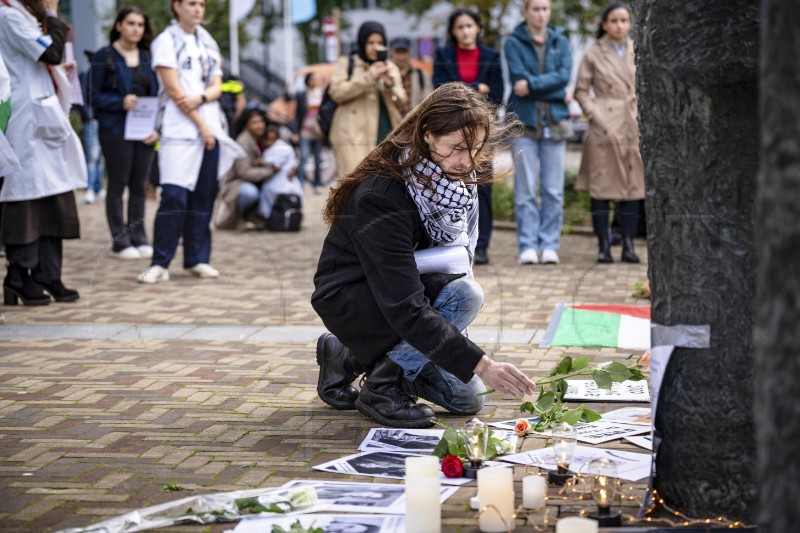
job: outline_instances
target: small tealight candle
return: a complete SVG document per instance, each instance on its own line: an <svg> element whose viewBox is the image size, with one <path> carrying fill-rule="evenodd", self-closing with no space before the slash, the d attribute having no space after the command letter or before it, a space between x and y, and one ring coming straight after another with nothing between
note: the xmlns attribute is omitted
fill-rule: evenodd
<svg viewBox="0 0 800 533"><path fill-rule="evenodd" d="M478 495L481 511L479 519L479 528L481 532L490 533L504 533L515 529L514 506L513 473L511 468L501 467L486 467L479 470L477 474L478 488Z"/></svg>
<svg viewBox="0 0 800 533"><path fill-rule="evenodd" d="M427 477L413 477L405 479L405 504L406 508L405 517L406 531L418 533L441 533L441 503L440 499L441 493L439 478Z"/></svg>
<svg viewBox="0 0 800 533"><path fill-rule="evenodd" d="M433 477L439 479L440 475L439 459L435 456L421 456L419 457L407 457L405 461L405 475L406 479L424 477Z"/></svg>
<svg viewBox="0 0 800 533"><path fill-rule="evenodd" d="M478 496L475 496L470 498L470 508L473 510L478 510L480 507L479 499Z"/></svg>
<svg viewBox="0 0 800 533"><path fill-rule="evenodd" d="M566 517L557 521L556 526L556 533L598 533L599 529L598 522L593 520L581 517Z"/></svg>
<svg viewBox="0 0 800 533"><path fill-rule="evenodd" d="M522 481L523 503L523 507L527 509L538 509L544 507L545 503L546 482L544 477L536 475L531 475L523 478Z"/></svg>

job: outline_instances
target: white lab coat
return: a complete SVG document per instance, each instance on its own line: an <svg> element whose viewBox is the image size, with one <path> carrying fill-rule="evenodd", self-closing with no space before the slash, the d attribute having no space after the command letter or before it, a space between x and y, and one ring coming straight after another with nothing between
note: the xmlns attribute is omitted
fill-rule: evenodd
<svg viewBox="0 0 800 533"><path fill-rule="evenodd" d="M11 78L11 113L6 136L19 161L23 162L22 168L6 175L0 198L3 202L39 199L64 193L87 185L87 171L83 152L80 141L61 106L46 65L37 60L52 42L48 36L43 35L35 18L27 12L0 4L0 52L3 56Z"/></svg>
<svg viewBox="0 0 800 533"><path fill-rule="evenodd" d="M19 162L3 132L4 128L2 121L2 117L6 117L10 111L10 78L1 54L0 55L0 176L4 176L13 172L20 168Z"/></svg>
<svg viewBox="0 0 800 533"><path fill-rule="evenodd" d="M177 23L173 23L156 38L151 45L152 61L153 68L165 67L177 70L181 88L189 95L199 95L206 89L208 80L222 76L221 59L217 45L203 27L198 27L196 34L186 34ZM177 106L174 101L164 95L165 99L161 121L161 142L158 154L158 159L161 184L176 185L194 191L203 157L204 145L198 128ZM200 106L198 110L204 122L212 131L220 146L220 154L217 176L220 181L236 159L247 156L240 146L228 135L224 117L218 102L211 102Z"/></svg>

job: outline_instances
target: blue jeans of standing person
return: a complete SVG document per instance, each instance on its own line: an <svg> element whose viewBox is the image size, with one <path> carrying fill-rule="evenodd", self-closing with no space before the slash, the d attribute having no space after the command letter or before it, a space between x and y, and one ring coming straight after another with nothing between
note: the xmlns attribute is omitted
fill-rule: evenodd
<svg viewBox="0 0 800 533"><path fill-rule="evenodd" d="M98 129L98 123L96 119L92 119L83 125L83 133L84 149L86 160L88 175L87 189L97 193L103 189L104 161L99 140Z"/></svg>
<svg viewBox="0 0 800 533"><path fill-rule="evenodd" d="M244 182L240 184L239 193L236 203L237 219L243 219L245 214L249 209L254 207L258 204L260 197L260 189L258 185L250 182Z"/></svg>
<svg viewBox="0 0 800 533"><path fill-rule="evenodd" d="M204 151L198 178L194 191L176 185L162 184L161 200L155 220L152 264L167 268L175 254L180 237L183 236L184 259L183 266L189 268L201 263L209 263L211 251L211 235L210 224L214 202L218 191L217 171L219 160L219 142L213 149Z"/></svg>
<svg viewBox="0 0 800 533"><path fill-rule="evenodd" d="M405 341L400 341L387 353L388 357L402 368L406 380L410 382L417 396L432 402L455 414L470 415L479 412L484 404L486 397L477 395L487 390L480 378L476 375L466 384L450 373L439 367L424 355ZM483 304L484 296L483 291L478 283L463 276L445 285L432 306L446 320L462 331L473 321Z"/></svg>
<svg viewBox="0 0 800 533"><path fill-rule="evenodd" d="M297 176L301 184L306 183L305 166L309 156L313 154L314 160L314 180L312 185L315 187L322 187L321 170L321 154L323 141L301 137L300 140L300 158L297 172Z"/></svg>
<svg viewBox="0 0 800 533"><path fill-rule="evenodd" d="M564 183L564 167L566 142L547 139L535 139L530 134L514 139L512 147L516 165L515 174L515 213L518 247L520 253L528 249L539 250L558 250L563 219ZM537 200L537 170L540 177L541 207Z"/></svg>

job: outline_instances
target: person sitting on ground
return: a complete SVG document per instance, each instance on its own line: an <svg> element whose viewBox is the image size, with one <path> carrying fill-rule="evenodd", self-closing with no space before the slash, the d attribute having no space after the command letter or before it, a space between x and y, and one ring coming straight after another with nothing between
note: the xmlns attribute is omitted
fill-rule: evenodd
<svg viewBox="0 0 800 533"><path fill-rule="evenodd" d="M512 364L494 361L462 333L483 306L483 290L471 277L471 264L477 240L478 209L476 183L481 181L495 145L514 121L503 127L497 121L494 106L478 92L461 83L444 83L406 117L394 131L333 189L322 213L330 228L319 258L311 304L329 331L318 338L316 358L320 367L317 390L321 400L337 409L355 409L388 427L423 428L436 423L433 408L415 402L418 396L459 415L476 414L484 406L486 385L506 394L521 396L534 392L534 383ZM415 251L438 246L460 249L469 257L461 273L420 272L415 261ZM360 393L350 383L363 371L367 374Z"/></svg>
<svg viewBox="0 0 800 533"><path fill-rule="evenodd" d="M266 147L264 139L267 125L267 117L265 112L259 109L246 109L234 128L237 143L246 151L245 157L238 158L223 179L219 196L221 203L215 218L215 226L220 229L257 229L263 226L263 220L257 217L257 207L263 186L271 180L275 172L275 167L263 163L262 156Z"/></svg>
<svg viewBox="0 0 800 533"><path fill-rule="evenodd" d="M263 164L274 169L274 176L262 188L259 201L258 212L265 220L270 218L275 199L280 194L293 194L302 197L303 193L303 184L296 178L297 170L297 163L294 148L280 137L280 125L271 122L267 127L264 139L265 149L262 156Z"/></svg>

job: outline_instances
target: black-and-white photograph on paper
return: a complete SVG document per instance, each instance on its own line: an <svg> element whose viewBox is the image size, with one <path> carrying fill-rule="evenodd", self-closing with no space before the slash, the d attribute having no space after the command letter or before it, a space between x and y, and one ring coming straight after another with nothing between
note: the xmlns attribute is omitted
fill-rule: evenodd
<svg viewBox="0 0 800 533"><path fill-rule="evenodd" d="M443 436L445 430L427 429L405 429L383 428L372 428L359 447L359 451L377 451L381 450L404 451L418 453L431 453Z"/></svg>
<svg viewBox="0 0 800 533"><path fill-rule="evenodd" d="M314 480L293 480L287 483L281 488L290 488L311 486L315 489L318 501L316 509L326 512L336 513L341 512L354 512L384 514L403 514L405 510L404 497L405 488L403 484L390 484L347 482L337 482ZM441 502L445 501L457 491L458 487L444 486L441 489Z"/></svg>
<svg viewBox="0 0 800 533"><path fill-rule="evenodd" d="M576 424L575 427L577 434L576 440L590 444L599 444L626 437L650 432L650 427L619 424L612 422L605 422L601 420L596 422L583 424ZM548 430L545 432L533 432L533 434L539 434L545 436L550 436L552 432Z"/></svg>
<svg viewBox="0 0 800 533"><path fill-rule="evenodd" d="M321 528L327 533L404 533L405 529L404 516L386 515L346 515L324 514L309 514L284 517L258 517L241 520L237 526L233 529L233 533L263 533L270 532L273 526L279 526L288 531L293 524L299 521L302 527L307 529L311 527Z"/></svg>
<svg viewBox="0 0 800 533"><path fill-rule="evenodd" d="M568 389L565 396L565 401L595 402L650 402L650 397L647 380L633 381L625 381L621 383L613 383L611 390L599 388L593 380L566 380L568 385Z"/></svg>
<svg viewBox="0 0 800 533"><path fill-rule="evenodd" d="M575 447L573 462L569 464L569 469L575 472L585 472L589 462L595 459L603 457L615 464L616 472L606 472L607 475L615 475L619 478L631 481L636 481L650 476L651 454L647 453L640 453L598 448L592 448L579 445ZM528 465L533 465L552 470L557 468L552 447L548 447L527 452L523 452L511 455L501 456L502 460L517 464Z"/></svg>
<svg viewBox="0 0 800 533"><path fill-rule="evenodd" d="M397 479L405 479L405 458L412 456L420 456L424 454L412 454L396 452L364 452L344 457L312 467L317 470L344 474L370 476ZM465 478L447 478L440 471L440 480L442 484L453 485L463 485L473 480ZM497 461L486 461L485 464L489 466L509 466Z"/></svg>
<svg viewBox="0 0 800 533"><path fill-rule="evenodd" d="M650 407L626 407L602 413L602 421L607 422L613 422L621 424L634 425L643 425L648 427L652 426L651 411Z"/></svg>
<svg viewBox="0 0 800 533"><path fill-rule="evenodd" d="M652 451L652 435L647 435L645 436L627 436L623 438L630 442L639 447Z"/></svg>

